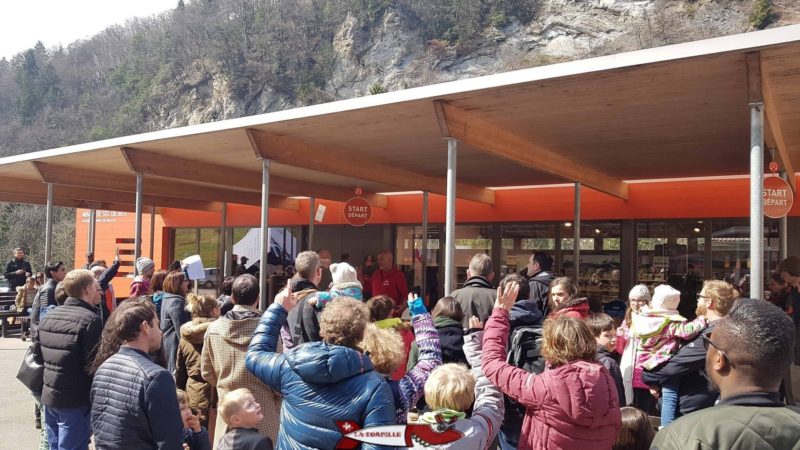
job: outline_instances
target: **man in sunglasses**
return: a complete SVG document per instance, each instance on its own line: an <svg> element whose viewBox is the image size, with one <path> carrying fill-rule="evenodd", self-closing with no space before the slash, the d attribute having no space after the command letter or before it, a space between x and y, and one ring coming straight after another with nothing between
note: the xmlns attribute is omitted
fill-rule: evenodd
<svg viewBox="0 0 800 450"><path fill-rule="evenodd" d="M726 317L719 321L711 334L703 336L704 345L707 349L706 368L712 386L720 392L720 400L716 406L682 417L658 433L652 447L659 450L695 448L744 449L782 449L797 448L800 437L800 408L786 405L780 400L779 390L784 372L792 361L796 334L793 322L783 311L766 301L749 299L739 299Z"/></svg>
<svg viewBox="0 0 800 450"><path fill-rule="evenodd" d="M705 371L706 350L704 344L703 337L712 333L717 323L728 314L738 296L734 286L726 282L718 280L710 280L705 282L698 296L696 314L705 316L709 324L702 334L680 348L677 354L671 358L669 362L653 371L642 371L642 380L649 385L658 386L666 380L671 380L674 384L679 385L679 416L691 413L714 405L719 395L717 391L710 388Z"/></svg>

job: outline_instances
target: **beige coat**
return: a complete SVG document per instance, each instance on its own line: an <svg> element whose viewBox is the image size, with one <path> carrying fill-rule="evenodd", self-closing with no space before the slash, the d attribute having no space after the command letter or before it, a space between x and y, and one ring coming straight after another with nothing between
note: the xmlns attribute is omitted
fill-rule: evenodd
<svg viewBox="0 0 800 450"><path fill-rule="evenodd" d="M228 392L241 388L248 388L262 408L263 418L258 427L260 433L271 438L273 442L277 442L281 401L281 395L270 389L247 370L245 364L245 357L248 346L260 319L260 314L257 310L237 305L226 315L210 324L205 336L201 360L201 370L203 378L212 386L216 386L218 397L221 401ZM214 448L228 429L221 416L217 414L214 438Z"/></svg>
<svg viewBox="0 0 800 450"><path fill-rule="evenodd" d="M177 387L186 391L189 398L190 407L198 409L201 414L200 418L202 425L207 426L209 409L212 405L212 392L214 388L203 379L201 371L201 356L205 333L214 318L195 318L190 322L183 324L180 329L180 338L176 360L176 368L175 377Z"/></svg>

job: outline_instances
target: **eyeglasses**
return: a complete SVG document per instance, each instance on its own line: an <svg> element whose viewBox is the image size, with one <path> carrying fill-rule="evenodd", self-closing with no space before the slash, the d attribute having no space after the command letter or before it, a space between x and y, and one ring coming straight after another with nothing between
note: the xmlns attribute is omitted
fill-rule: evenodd
<svg viewBox="0 0 800 450"><path fill-rule="evenodd" d="M717 344L712 341L710 335L702 334L703 343L706 351L709 349L709 346L714 347L724 358L728 360L728 361L732 368L734 365L730 358L727 355L723 349Z"/></svg>
<svg viewBox="0 0 800 450"><path fill-rule="evenodd" d="M700 293L698 294L697 295L697 300L704 299L708 299L709 297Z"/></svg>

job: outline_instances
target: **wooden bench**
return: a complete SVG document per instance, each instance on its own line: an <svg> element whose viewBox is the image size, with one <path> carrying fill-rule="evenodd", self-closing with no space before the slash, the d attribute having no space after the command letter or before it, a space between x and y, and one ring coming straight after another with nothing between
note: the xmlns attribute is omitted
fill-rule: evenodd
<svg viewBox="0 0 800 450"><path fill-rule="evenodd" d="M28 314L27 312L17 312L15 303L16 293L8 292L2 292L0 295L0 337L6 338L8 333L8 329L10 326L8 322L10 318L23 318L19 321L20 329L20 336L22 340L25 340L25 324L29 323Z"/></svg>

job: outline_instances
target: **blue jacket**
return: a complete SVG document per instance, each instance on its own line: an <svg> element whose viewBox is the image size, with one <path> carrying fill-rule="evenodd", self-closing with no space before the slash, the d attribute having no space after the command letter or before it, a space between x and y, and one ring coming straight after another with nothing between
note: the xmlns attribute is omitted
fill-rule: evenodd
<svg viewBox="0 0 800 450"><path fill-rule="evenodd" d="M280 304L272 304L262 318L255 332L246 356L247 369L274 391L280 391L284 399L281 408L281 422L276 448L291 449L333 449L342 437L335 421L352 420L363 427L395 424L394 401L391 389L382 376L374 370L369 358L356 350L347 347L317 342L306 343L281 354L276 353L280 330L287 317L287 312ZM381 448L385 447L362 444L362 450Z"/></svg>

